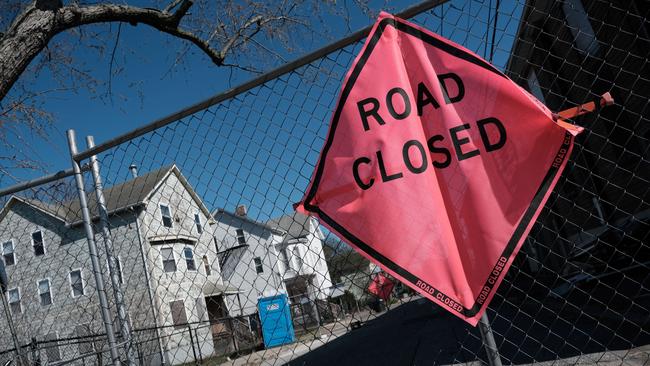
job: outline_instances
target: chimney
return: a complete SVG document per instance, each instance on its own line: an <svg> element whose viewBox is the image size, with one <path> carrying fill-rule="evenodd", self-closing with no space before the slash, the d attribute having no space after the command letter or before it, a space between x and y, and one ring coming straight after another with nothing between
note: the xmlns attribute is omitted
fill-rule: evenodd
<svg viewBox="0 0 650 366"><path fill-rule="evenodd" d="M235 214L238 216L245 217L247 214L247 210L245 205L238 205L236 208Z"/></svg>
<svg viewBox="0 0 650 366"><path fill-rule="evenodd" d="M138 174L137 165L133 164L132 163L129 167L129 169L133 177L133 178L137 178Z"/></svg>

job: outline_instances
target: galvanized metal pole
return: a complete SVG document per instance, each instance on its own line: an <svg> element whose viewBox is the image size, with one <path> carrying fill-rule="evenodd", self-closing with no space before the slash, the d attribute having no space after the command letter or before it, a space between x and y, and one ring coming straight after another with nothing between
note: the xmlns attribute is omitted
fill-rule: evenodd
<svg viewBox="0 0 650 366"><path fill-rule="evenodd" d="M479 328L481 333L481 337L486 350L488 361L490 366L502 366L501 360L498 351L491 327L487 316L487 312L484 312L479 322Z"/></svg>
<svg viewBox="0 0 650 366"><path fill-rule="evenodd" d="M68 169L57 172L53 174L46 175L32 180L23 182L1 189L0 190L0 197L1 197L42 185L58 180L74 175L73 169ZM83 172L89 169L87 165L83 165L81 168Z"/></svg>
<svg viewBox="0 0 650 366"><path fill-rule="evenodd" d="M100 226L102 233L105 249L108 261L109 273L112 287L117 309L119 321L121 326L120 330L124 344L125 352L128 365L135 365L135 358L132 341L131 332L131 325L129 321L123 293L121 288L119 270L115 255L109 227L109 220L106 202L103 192L102 180L100 174L99 163L95 154L90 157L90 163L94 184L95 192L100 218ZM87 147L92 149L95 145L93 136L86 136Z"/></svg>
<svg viewBox="0 0 650 366"><path fill-rule="evenodd" d="M79 201L87 239L89 251L95 282L97 292L99 300L102 318L107 336L112 361L113 365L117 366L121 364L118 351L107 299L96 246L94 238L94 233L91 224L91 218L87 204L84 182L79 163L72 158L77 154L77 148L74 130L68 130L67 135L72 164L79 197Z"/></svg>

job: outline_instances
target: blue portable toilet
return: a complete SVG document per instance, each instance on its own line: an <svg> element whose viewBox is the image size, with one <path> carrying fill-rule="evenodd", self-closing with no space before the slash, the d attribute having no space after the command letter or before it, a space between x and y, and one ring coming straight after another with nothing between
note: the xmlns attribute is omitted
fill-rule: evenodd
<svg viewBox="0 0 650 366"><path fill-rule="evenodd" d="M266 297L258 299L258 308L260 316L261 324L265 347L269 348L286 344L291 343L295 341L295 335L292 322L289 302L286 293L273 296Z"/></svg>

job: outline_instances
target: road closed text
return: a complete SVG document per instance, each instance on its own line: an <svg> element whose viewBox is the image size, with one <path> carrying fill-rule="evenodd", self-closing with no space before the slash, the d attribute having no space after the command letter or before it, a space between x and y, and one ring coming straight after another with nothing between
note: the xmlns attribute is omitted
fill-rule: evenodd
<svg viewBox="0 0 650 366"><path fill-rule="evenodd" d="M352 173L356 184L363 190L368 190L379 181L383 183L402 178L407 174L422 174L429 168L444 169L451 165L453 161L459 162L479 156L481 152L488 153L501 149L507 143L507 133L503 123L495 117L487 116L476 121L459 121L458 125L450 128L441 133L428 136L426 141L415 139L404 141L401 145L401 162L389 162L385 160L386 153L379 149L372 154L355 158L352 167ZM465 86L460 76L456 74L450 73L437 76L443 98L439 100L435 99L429 87L421 81L418 85L417 95L414 102L410 99L408 93L400 87L391 88L381 100L373 97L363 99L357 102L360 121L365 132L392 123L408 123L407 121L401 122L414 114L421 118L427 108L438 109L442 106L460 102L465 95ZM471 141L469 135L473 131L477 131L481 141ZM371 171L375 163L379 170L379 177ZM421 120L423 125L436 122L428 120L429 113L426 119ZM382 101L385 105L386 115L380 113Z"/></svg>

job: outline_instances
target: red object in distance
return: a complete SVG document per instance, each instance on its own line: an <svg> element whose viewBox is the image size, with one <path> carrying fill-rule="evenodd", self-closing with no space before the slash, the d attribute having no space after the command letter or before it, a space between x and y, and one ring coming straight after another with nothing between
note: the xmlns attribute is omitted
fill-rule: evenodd
<svg viewBox="0 0 650 366"><path fill-rule="evenodd" d="M373 275L372 280L368 288L368 291L386 302L389 299L395 285L395 283L390 279L382 272Z"/></svg>

